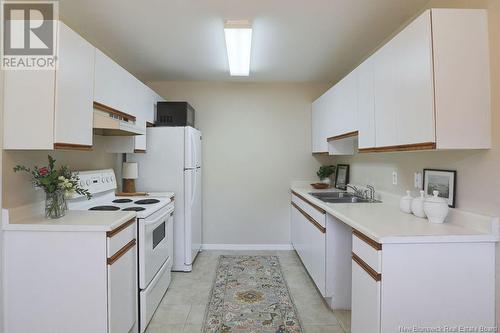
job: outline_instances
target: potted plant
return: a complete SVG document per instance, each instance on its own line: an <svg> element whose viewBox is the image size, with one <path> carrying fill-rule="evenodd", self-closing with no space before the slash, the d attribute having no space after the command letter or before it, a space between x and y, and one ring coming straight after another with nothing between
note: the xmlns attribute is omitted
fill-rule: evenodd
<svg viewBox="0 0 500 333"><path fill-rule="evenodd" d="M59 218L65 215L67 208L66 197L76 193L85 196L89 199L91 198L90 192L79 185L79 178L77 173L71 172L67 166L61 166L59 169L55 168L55 160L52 156L48 155L48 165L40 168L36 166L32 169L31 169L21 165L14 166L14 172L24 171L30 174L34 186L43 189L46 195L45 208L45 216L52 219Z"/></svg>
<svg viewBox="0 0 500 333"><path fill-rule="evenodd" d="M321 166L317 172L317 176L318 176L321 182L328 184L331 182L330 177L333 173L334 174L336 169L334 165L328 165L326 166Z"/></svg>

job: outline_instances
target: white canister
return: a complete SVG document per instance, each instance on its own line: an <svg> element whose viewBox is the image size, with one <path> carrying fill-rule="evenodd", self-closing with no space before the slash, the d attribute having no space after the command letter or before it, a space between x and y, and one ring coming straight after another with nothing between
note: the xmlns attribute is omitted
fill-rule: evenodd
<svg viewBox="0 0 500 333"><path fill-rule="evenodd" d="M413 199L411 203L411 212L416 216L421 218L425 218L426 216L424 209L425 195L424 197L425 192L421 190L420 192L420 196Z"/></svg>
<svg viewBox="0 0 500 333"><path fill-rule="evenodd" d="M430 223L443 223L448 215L449 209L448 205L447 200L438 196L439 192L435 190L432 197L428 197L425 201L424 206L424 210L428 218Z"/></svg>
<svg viewBox="0 0 500 333"><path fill-rule="evenodd" d="M413 198L411 195L411 193L408 189L406 192L406 196L403 196L400 200L400 210L405 213L411 214L412 210L411 209L411 205Z"/></svg>

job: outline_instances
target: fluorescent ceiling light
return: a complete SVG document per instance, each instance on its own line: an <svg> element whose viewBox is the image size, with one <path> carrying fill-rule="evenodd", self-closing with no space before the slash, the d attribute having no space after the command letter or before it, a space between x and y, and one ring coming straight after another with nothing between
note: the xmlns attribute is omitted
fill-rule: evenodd
<svg viewBox="0 0 500 333"><path fill-rule="evenodd" d="M250 21L246 20L229 20L225 22L224 27L226 46L229 64L230 74L232 76L249 76L251 47L252 30Z"/></svg>

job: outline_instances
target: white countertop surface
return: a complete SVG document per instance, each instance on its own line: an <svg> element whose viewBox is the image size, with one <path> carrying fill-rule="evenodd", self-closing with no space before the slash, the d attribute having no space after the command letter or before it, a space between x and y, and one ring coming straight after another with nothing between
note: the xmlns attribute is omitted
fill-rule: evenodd
<svg viewBox="0 0 500 333"><path fill-rule="evenodd" d="M394 199L385 201L381 203L326 203L310 195L311 192L323 192L332 190L315 190L307 185L292 185L291 190L302 196L308 201L323 209L329 214L333 216L379 243L412 243L445 242L498 242L498 218L475 214L454 209L450 209L446 222L442 224L432 224L426 219L418 218L411 214L402 213L399 209L399 205Z"/></svg>
<svg viewBox="0 0 500 333"><path fill-rule="evenodd" d="M3 230L15 230L19 231L23 230L38 231L100 231L104 232L113 230L136 216L136 213L132 211L128 212L122 211L102 211L70 210L66 212L66 215L58 219L47 219L41 214L29 214L27 210L21 211L3 209L2 226Z"/></svg>

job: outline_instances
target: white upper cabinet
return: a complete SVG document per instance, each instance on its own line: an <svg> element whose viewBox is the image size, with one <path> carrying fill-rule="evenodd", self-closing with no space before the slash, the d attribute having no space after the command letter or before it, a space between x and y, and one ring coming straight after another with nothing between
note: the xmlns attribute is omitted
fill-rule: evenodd
<svg viewBox="0 0 500 333"><path fill-rule="evenodd" d="M95 70L94 101L119 111L139 118L141 114L141 103L144 98L142 88L142 83L126 70L119 65L109 57L99 50L96 50Z"/></svg>
<svg viewBox="0 0 500 333"><path fill-rule="evenodd" d="M313 102L312 107L311 124L312 122L312 153L327 153L328 149L326 129L327 118L326 99L324 95Z"/></svg>
<svg viewBox="0 0 500 333"><path fill-rule="evenodd" d="M54 119L55 127L54 138L56 144L76 144L92 146L93 96L94 74L94 62L95 48L64 24L60 21L59 28L58 61L58 68L56 72L55 107L55 115Z"/></svg>
<svg viewBox="0 0 500 333"><path fill-rule="evenodd" d="M489 51L488 19L487 11L480 9L432 9L433 58L434 62L437 149L485 149L491 147L490 66Z"/></svg>
<svg viewBox="0 0 500 333"><path fill-rule="evenodd" d="M397 135L397 141L392 145L403 145L435 142L435 131L433 93L432 44L430 11L428 11L415 20L394 38L393 43L395 96Z"/></svg>
<svg viewBox="0 0 500 333"><path fill-rule="evenodd" d="M359 148L370 148L375 147L375 119L374 84L373 62L373 58L370 58L362 64L356 69L357 73L357 87L358 107L356 120L357 122L359 135L358 136L358 142Z"/></svg>
<svg viewBox="0 0 500 333"><path fill-rule="evenodd" d="M397 124L396 85L395 72L393 64L394 60L394 44L392 41L382 47L378 52L373 55L374 77L374 97L375 107L376 137L375 141L377 147L395 145L397 141Z"/></svg>
<svg viewBox="0 0 500 333"><path fill-rule="evenodd" d="M4 84L4 149L12 149L48 150L55 149L90 149L92 145L92 109L94 70L94 48L86 41L63 23L59 21L57 31L58 68L54 71L39 70L17 71L5 71Z"/></svg>
<svg viewBox="0 0 500 333"><path fill-rule="evenodd" d="M373 56L374 66L374 77L376 128L376 147L382 147L435 142L434 127L432 56L431 27L430 12L428 11L419 17L398 34Z"/></svg>
<svg viewBox="0 0 500 333"><path fill-rule="evenodd" d="M487 14L485 10L457 9L432 9L424 12L350 74L320 97L322 110L329 110L322 117L327 120L326 135L321 135L321 118L312 123L316 149L324 144L322 140L330 138L329 154L350 151L343 141L341 149L331 149L338 137L342 138L358 130L358 148L365 152L435 149L483 149L491 147L490 77Z"/></svg>
<svg viewBox="0 0 500 333"><path fill-rule="evenodd" d="M357 130L356 121L356 117L358 105L357 96L357 72L353 71L340 81L334 88L337 90L335 96L336 101L335 104L335 109L336 116L334 136L344 135L353 132Z"/></svg>

